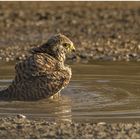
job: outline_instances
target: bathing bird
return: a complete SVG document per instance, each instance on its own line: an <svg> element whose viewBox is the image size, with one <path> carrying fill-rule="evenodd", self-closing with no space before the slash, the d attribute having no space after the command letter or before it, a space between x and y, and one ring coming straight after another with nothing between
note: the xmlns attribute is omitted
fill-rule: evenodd
<svg viewBox="0 0 140 140"><path fill-rule="evenodd" d="M70 53L75 50L74 44L73 43L69 38L62 34L55 34L48 39L47 42L42 45L41 46L30 49L30 55L24 60L19 61L16 65L15 68L15 77L12 82L7 88L0 91L0 100L9 100L14 101L12 100L23 101L32 101L39 100L52 97L59 94L62 89L67 86L71 78L72 72L71 73L71 68L67 65L64 64L66 58L66 54Z"/></svg>

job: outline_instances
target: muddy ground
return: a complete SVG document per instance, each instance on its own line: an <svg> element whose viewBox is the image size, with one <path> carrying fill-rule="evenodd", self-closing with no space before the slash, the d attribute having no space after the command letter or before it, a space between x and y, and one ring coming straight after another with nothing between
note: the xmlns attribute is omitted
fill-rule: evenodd
<svg viewBox="0 0 140 140"><path fill-rule="evenodd" d="M30 47L37 46L47 41L48 37L56 33L61 33L66 35L74 42L77 47L76 53L69 56L67 60L71 60L74 62L86 62L94 60L117 61L140 61L140 2L0 2L0 55L0 60L12 61L24 57Z"/></svg>

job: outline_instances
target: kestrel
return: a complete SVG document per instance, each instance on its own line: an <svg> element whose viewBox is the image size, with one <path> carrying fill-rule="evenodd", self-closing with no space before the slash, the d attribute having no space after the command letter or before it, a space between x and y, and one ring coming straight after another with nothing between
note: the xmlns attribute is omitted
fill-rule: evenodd
<svg viewBox="0 0 140 140"><path fill-rule="evenodd" d="M65 66L64 63L66 56L66 54L71 52L76 49L75 48L72 41L64 35L60 34L57 34L49 38L47 42L39 47L34 48L29 51L31 55L26 58L26 59L21 61L16 64L15 69L15 77L11 84L7 89L0 91L0 100L14 100L27 101L31 101L43 99L51 97L60 92L63 88L67 86L71 78L71 69L69 66Z"/></svg>

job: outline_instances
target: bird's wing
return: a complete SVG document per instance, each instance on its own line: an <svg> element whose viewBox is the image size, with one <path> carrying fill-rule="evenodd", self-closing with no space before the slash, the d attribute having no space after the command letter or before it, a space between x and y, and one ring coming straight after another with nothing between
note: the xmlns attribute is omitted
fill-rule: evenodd
<svg viewBox="0 0 140 140"><path fill-rule="evenodd" d="M32 74L33 80L34 78L41 79L40 82L40 86L42 81L42 83L43 83L43 78L46 82L43 84L42 85L42 88L46 87L46 91L48 89L49 94L53 94L57 92L68 84L70 80L71 76L71 69L67 67L64 67L58 64L57 60L56 60L49 56L45 57L46 56L41 57L43 56L36 56L37 58L36 57L36 62L37 70L35 70ZM46 84L45 86L43 85L45 84ZM42 55L44 55L43 53Z"/></svg>
<svg viewBox="0 0 140 140"><path fill-rule="evenodd" d="M24 93L23 91L30 88L33 89L29 92L33 92L32 96L35 100L35 96L37 99L40 93L41 97L50 96L58 92L59 91L68 84L71 77L71 71L68 67L64 68L56 66L58 65L56 61L48 57L45 57L37 55L36 56L30 57L24 61L21 62L16 65L16 75L15 80L18 88L19 86L20 90L22 90L21 94L25 94L22 96L26 96L27 92Z"/></svg>
<svg viewBox="0 0 140 140"><path fill-rule="evenodd" d="M16 78L17 76L19 80L22 79L22 80L25 79L30 79L32 77L38 76L45 75L50 73L56 69L56 61L52 58L48 56L46 57L42 54L38 54L40 55L34 55L27 58L27 59L17 63L15 67L16 74Z"/></svg>

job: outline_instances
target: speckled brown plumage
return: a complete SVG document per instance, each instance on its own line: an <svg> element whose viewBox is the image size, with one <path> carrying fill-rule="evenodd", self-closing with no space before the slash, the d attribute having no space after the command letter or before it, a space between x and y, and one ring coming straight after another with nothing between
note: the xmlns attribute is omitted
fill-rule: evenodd
<svg viewBox="0 0 140 140"><path fill-rule="evenodd" d="M30 51L31 55L26 59L16 64L15 68L16 74L14 79L11 85L6 89L2 91L0 91L0 99L3 100L37 100L41 99L48 98L59 92L69 83L71 76L71 69L67 66L64 65L65 57L66 53L67 53L74 49L73 44L66 36L59 34L57 34L49 39L46 43L39 47L34 48Z"/></svg>

